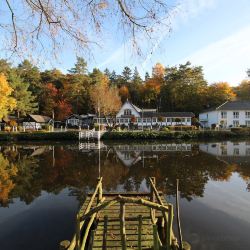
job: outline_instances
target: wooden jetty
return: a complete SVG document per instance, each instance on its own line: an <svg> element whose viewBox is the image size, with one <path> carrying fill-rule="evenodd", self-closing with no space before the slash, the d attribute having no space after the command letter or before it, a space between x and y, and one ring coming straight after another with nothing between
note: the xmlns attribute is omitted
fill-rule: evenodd
<svg viewBox="0 0 250 250"><path fill-rule="evenodd" d="M102 186L102 178L99 178L95 191L87 197L83 205L76 216L76 232L71 242L63 240L60 244L60 249L75 250L130 250L134 249L143 250L159 250L164 249L168 250L191 249L188 243L179 243L173 232L173 205L167 202L164 198L163 193L158 191L155 186L155 178L151 177L149 180L150 184L150 193L127 192L125 193L103 193Z"/></svg>

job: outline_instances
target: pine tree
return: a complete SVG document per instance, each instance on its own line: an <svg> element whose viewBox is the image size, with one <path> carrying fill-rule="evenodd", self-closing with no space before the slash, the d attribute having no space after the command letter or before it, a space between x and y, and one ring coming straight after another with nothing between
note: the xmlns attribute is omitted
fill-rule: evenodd
<svg viewBox="0 0 250 250"><path fill-rule="evenodd" d="M33 96L31 91L27 90L29 89L29 83L22 81L21 77L18 75L16 71L12 70L9 75L9 83L13 90L12 95L16 100L17 105L16 105L15 109L14 109L19 119L20 115L26 115L27 113L31 113L37 110L37 104L35 101L35 96Z"/></svg>
<svg viewBox="0 0 250 250"><path fill-rule="evenodd" d="M149 73L147 71L145 74L145 81L147 81L150 77Z"/></svg>
<svg viewBox="0 0 250 250"><path fill-rule="evenodd" d="M123 78L128 82L129 81L130 81L132 73L131 69L127 66L125 67L124 68L124 69L122 73Z"/></svg>
<svg viewBox="0 0 250 250"><path fill-rule="evenodd" d="M79 57L77 57L77 62L75 63L75 67L70 69L69 71L68 69L69 73L74 74L81 74L83 75L87 73L87 62L83 59L85 58Z"/></svg>

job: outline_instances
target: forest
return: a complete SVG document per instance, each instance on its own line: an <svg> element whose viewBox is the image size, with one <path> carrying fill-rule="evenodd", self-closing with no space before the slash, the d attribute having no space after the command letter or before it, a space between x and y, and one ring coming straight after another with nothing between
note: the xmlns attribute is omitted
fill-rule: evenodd
<svg viewBox="0 0 250 250"><path fill-rule="evenodd" d="M63 120L69 115L73 113L82 114L97 112L97 104L101 105L101 113L108 115L115 114L120 107L122 103L128 99L134 104L142 108L157 108L158 111L189 111L193 112L197 115L203 110L209 108L218 106L228 100L240 99L241 100L250 100L250 80L246 79L242 79L238 86L233 87L227 82L222 82L208 83L204 76L203 68L200 66L194 66L189 62L175 66L170 67L157 63L152 68L152 72L146 72L144 76L140 75L136 67L132 70L129 66L124 67L123 72L118 73L111 69L106 68L103 72L95 67L92 71L88 71L88 66L86 60L81 57L77 57L74 66L65 73L55 68L54 69L41 71L36 65L32 64L29 60L25 60L16 66L4 59L0 59L0 90L1 94L0 107L0 119L9 114L11 114L21 117L31 113L47 115L51 117L53 113L56 120Z"/></svg>

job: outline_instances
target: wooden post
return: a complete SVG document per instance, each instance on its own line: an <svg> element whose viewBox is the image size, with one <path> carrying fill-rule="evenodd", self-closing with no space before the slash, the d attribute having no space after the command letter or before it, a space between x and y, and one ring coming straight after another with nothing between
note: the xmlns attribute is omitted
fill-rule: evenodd
<svg viewBox="0 0 250 250"><path fill-rule="evenodd" d="M141 242L142 240L141 241L142 231L142 215L139 215L138 218L138 250L142 250Z"/></svg>
<svg viewBox="0 0 250 250"><path fill-rule="evenodd" d="M103 239L103 246L102 250L106 250L107 248L107 233L108 221L108 217L106 214L104 217L104 224Z"/></svg>
<svg viewBox="0 0 250 250"><path fill-rule="evenodd" d="M169 208L168 211L168 216L167 231L167 249L169 250L171 249L172 241L172 235L173 219L173 205L169 204L168 207Z"/></svg>
<svg viewBox="0 0 250 250"><path fill-rule="evenodd" d="M179 244L180 250L184 249L183 248L182 235L180 221L179 203L179 179L177 179L176 182L176 206L177 222L178 232L179 240Z"/></svg>
<svg viewBox="0 0 250 250"><path fill-rule="evenodd" d="M127 245L126 240L126 236L125 221L125 204L124 202L120 202L120 232L121 236L122 250L126 250Z"/></svg>
<svg viewBox="0 0 250 250"><path fill-rule="evenodd" d="M67 240L63 240L65 241L60 242L60 248L58 249L63 250L69 249L68 248L70 244L71 243Z"/></svg>
<svg viewBox="0 0 250 250"><path fill-rule="evenodd" d="M102 187L102 178L98 178L98 184L100 181L100 185L98 191L98 195L97 204L101 201L103 196Z"/></svg>
<svg viewBox="0 0 250 250"><path fill-rule="evenodd" d="M155 195L154 190L152 184L151 187L151 191L150 189L151 193L151 202L155 202ZM155 216L155 210L153 209L151 209L150 213L151 211L151 216L153 221L151 222L155 223L155 219L156 221ZM151 180L154 186L156 183L155 177L150 177Z"/></svg>
<svg viewBox="0 0 250 250"><path fill-rule="evenodd" d="M78 250L79 249L80 239L80 219L78 214L77 212L76 221L76 245L75 249Z"/></svg>
<svg viewBox="0 0 250 250"><path fill-rule="evenodd" d="M157 225L155 224L153 224L153 234L154 246L154 250L159 250L159 245L158 234Z"/></svg>
<svg viewBox="0 0 250 250"><path fill-rule="evenodd" d="M92 250L93 247L94 239L95 230L91 230L89 243L88 248L88 250Z"/></svg>

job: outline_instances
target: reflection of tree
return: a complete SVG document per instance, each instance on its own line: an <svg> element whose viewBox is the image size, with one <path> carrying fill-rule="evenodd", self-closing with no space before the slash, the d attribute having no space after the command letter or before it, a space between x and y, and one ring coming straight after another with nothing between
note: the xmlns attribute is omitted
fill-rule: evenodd
<svg viewBox="0 0 250 250"><path fill-rule="evenodd" d="M2 147L0 157L0 199L2 204L7 205L14 198L18 197L27 203L32 202L36 197L40 196L42 190L56 194L65 188L69 188L69 195L76 196L81 203L85 198L87 192L94 189L97 181L98 173L98 151L90 151L87 153L80 152L76 146L72 145L56 145L48 150L44 150L41 155L32 156L34 151L27 146ZM126 166L117 156L112 144L108 146L108 151L101 151L101 174L104 178L103 182L103 186L106 191L116 190L118 186L123 188L128 191L139 190L142 182L150 176L155 176L157 181L157 186L167 194L175 194L176 179L180 178L180 186L181 196L191 200L193 196L202 196L204 192L205 186L209 179L220 181L228 180L233 172L237 171L247 183L249 182L250 170L247 165L228 164L211 155L199 151L198 147L194 145L191 151L180 152L146 151L140 155L137 161L130 167ZM139 155L133 151L129 151L131 157Z"/></svg>
<svg viewBox="0 0 250 250"><path fill-rule="evenodd" d="M7 206L9 201L9 196L15 185L13 182L12 177L17 175L18 170L16 166L12 164L0 153L0 204L3 206Z"/></svg>

